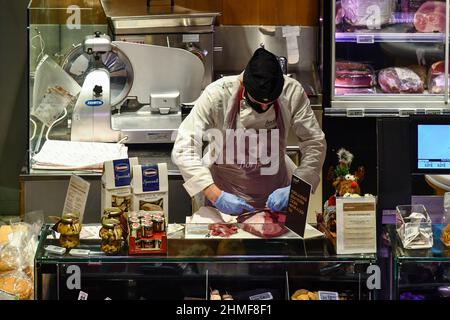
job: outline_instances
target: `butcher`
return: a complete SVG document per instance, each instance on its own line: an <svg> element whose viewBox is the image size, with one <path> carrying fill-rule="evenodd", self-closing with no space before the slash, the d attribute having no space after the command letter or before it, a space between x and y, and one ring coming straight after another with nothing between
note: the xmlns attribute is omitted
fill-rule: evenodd
<svg viewBox="0 0 450 320"><path fill-rule="evenodd" d="M318 185L326 150L325 137L310 106L310 102L301 84L297 81L284 75L276 55L263 48L259 48L254 53L241 75L224 77L208 85L195 103L193 109L180 126L172 154L172 159L179 169L185 181L184 186L190 196L202 203L198 205L213 205L222 213L236 215L265 208L275 211L284 211L288 204L292 173L311 185L314 191ZM301 164L297 167L286 154L287 135L291 129L296 135L301 154ZM266 155L270 155L269 163Z"/></svg>

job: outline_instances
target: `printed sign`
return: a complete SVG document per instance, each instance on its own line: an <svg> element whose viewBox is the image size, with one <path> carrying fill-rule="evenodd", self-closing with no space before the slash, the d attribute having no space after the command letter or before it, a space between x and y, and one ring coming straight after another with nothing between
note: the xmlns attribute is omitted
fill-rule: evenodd
<svg viewBox="0 0 450 320"><path fill-rule="evenodd" d="M296 233L302 237L304 237L306 225L308 208L309 206L310 197L312 188L311 185L306 182L298 177L294 175L292 178L291 187L287 211L288 213L286 221L286 226Z"/></svg>
<svg viewBox="0 0 450 320"><path fill-rule="evenodd" d="M83 179L77 176L72 175L70 179L65 201L64 205L63 214L70 213L78 215L81 223L82 223L86 204L90 187L90 183Z"/></svg>

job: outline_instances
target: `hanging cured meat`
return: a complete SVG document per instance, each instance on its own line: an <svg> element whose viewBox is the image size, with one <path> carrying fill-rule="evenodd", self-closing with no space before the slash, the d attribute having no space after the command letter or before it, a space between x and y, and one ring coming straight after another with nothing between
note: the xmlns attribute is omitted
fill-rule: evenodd
<svg viewBox="0 0 450 320"><path fill-rule="evenodd" d="M414 20L414 26L418 32L429 33L437 32L441 33L445 32L446 20L446 3L439 1L427 1L419 8L415 15Z"/></svg>

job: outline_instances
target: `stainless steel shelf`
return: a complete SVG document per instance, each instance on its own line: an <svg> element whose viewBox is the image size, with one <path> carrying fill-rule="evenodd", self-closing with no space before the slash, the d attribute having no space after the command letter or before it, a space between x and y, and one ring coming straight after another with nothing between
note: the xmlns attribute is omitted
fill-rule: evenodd
<svg viewBox="0 0 450 320"><path fill-rule="evenodd" d="M336 37L336 42L341 43L351 42L363 44L369 44L383 42L399 42L401 43L412 42L444 43L445 39L445 35L441 33L403 33L369 32L336 32L335 39Z"/></svg>

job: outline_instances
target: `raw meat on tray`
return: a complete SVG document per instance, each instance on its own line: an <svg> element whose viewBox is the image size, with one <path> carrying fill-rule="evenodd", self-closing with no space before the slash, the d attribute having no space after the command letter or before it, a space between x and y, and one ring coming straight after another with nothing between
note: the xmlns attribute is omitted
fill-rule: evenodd
<svg viewBox="0 0 450 320"><path fill-rule="evenodd" d="M238 217L237 221L242 224L242 229L250 233L265 239L277 237L282 235L288 232L288 229L284 225L286 221L286 216L284 213L276 212L272 212L269 210L265 210L263 211L257 212L250 214L245 214Z"/></svg>
<svg viewBox="0 0 450 320"><path fill-rule="evenodd" d="M446 2L442 1L427 1L419 8L414 17L414 26L418 32L429 33L437 32L441 33L445 33L446 19Z"/></svg>
<svg viewBox="0 0 450 320"><path fill-rule="evenodd" d="M424 84L420 77L415 72L408 68L402 67L392 67L381 70L378 77L378 82L382 90L386 93L424 93Z"/></svg>

